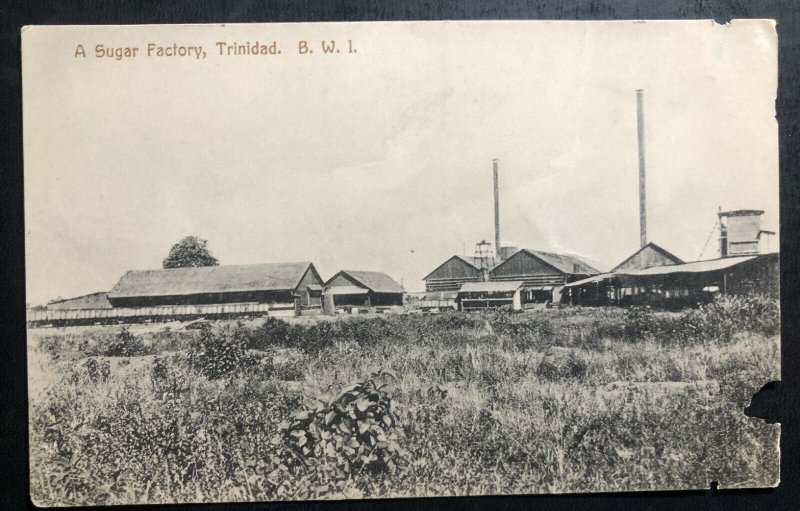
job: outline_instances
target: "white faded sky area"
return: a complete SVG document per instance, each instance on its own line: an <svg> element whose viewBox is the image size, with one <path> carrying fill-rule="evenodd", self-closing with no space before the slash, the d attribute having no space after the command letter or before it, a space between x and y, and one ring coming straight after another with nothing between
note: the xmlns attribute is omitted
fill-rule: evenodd
<svg viewBox="0 0 800 511"><path fill-rule="evenodd" d="M311 260L326 279L341 268L385 271L412 291L424 289L421 278L452 254L472 253L476 241L493 239L491 158L500 159L501 238L534 249L574 253L606 271L639 247L635 88L645 89L648 219L648 238L686 260L697 259L716 220L717 209L765 209L764 229L778 228L778 153L774 101L777 83L776 35L772 21L737 21L725 26L702 22L456 22L128 27L37 27L23 32L27 301L32 303L110 289L127 269L158 268L173 243L190 234L205 238L222 264ZM219 57L214 42L277 41L282 55ZM203 45L208 58L148 58L143 54L148 43ZM139 57L120 61L93 57L94 45L139 46ZM353 41L357 54L321 55L319 40ZM307 39L315 55L297 55L297 40ZM79 42L86 46L87 59L72 57ZM703 258L716 257L713 239Z"/></svg>

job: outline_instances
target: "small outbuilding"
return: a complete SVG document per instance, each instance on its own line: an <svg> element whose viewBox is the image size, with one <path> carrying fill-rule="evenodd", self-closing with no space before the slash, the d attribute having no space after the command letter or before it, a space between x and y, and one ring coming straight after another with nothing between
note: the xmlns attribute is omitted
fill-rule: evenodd
<svg viewBox="0 0 800 511"><path fill-rule="evenodd" d="M383 272L342 270L329 279L325 284L324 294L332 296L334 306L403 306L403 287Z"/></svg>

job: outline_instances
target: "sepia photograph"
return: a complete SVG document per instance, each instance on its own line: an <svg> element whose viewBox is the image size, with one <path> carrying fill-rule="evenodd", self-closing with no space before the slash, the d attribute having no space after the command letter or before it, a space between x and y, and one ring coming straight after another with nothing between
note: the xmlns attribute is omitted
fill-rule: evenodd
<svg viewBox="0 0 800 511"><path fill-rule="evenodd" d="M728 21L440 21L162 25L26 26L21 29L30 498L37 507L661 491L776 487L780 482L780 425L752 415L748 406L762 387L781 378L777 88L778 42L775 20Z"/></svg>

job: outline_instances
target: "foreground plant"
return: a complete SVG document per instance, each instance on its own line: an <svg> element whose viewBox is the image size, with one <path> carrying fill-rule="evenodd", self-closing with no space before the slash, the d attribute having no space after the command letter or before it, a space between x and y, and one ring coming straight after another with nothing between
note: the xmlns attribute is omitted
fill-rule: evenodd
<svg viewBox="0 0 800 511"><path fill-rule="evenodd" d="M377 473L395 473L409 454L398 444L403 434L397 423L394 401L391 394L386 391L386 379L396 380L392 372L375 372L366 380L346 388L332 400L321 399L315 407L295 414L292 420L281 424L281 433L271 440L274 445L288 445L294 452L300 463L309 469L315 481L314 491L318 496L344 489L349 479L362 472Z"/></svg>

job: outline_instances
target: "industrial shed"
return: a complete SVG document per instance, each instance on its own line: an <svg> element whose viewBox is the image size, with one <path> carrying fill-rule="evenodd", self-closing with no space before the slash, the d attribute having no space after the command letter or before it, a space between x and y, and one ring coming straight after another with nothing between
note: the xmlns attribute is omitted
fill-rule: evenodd
<svg viewBox="0 0 800 511"><path fill-rule="evenodd" d="M457 292L465 282L479 282L484 280L482 272L475 264L458 255L454 255L439 266L423 278L426 286L426 292Z"/></svg>
<svg viewBox="0 0 800 511"><path fill-rule="evenodd" d="M46 307L47 310L74 310L97 309L110 309L112 306L107 297L109 292L98 292L71 298L54 300L48 303Z"/></svg>
<svg viewBox="0 0 800 511"><path fill-rule="evenodd" d="M572 256L526 249L521 249L489 271L488 276L490 281L523 282L523 302L558 302L561 297L561 288L567 283L600 273L598 270Z"/></svg>
<svg viewBox="0 0 800 511"><path fill-rule="evenodd" d="M671 306L689 305L710 300L716 293L739 295L755 293L778 297L780 290L779 253L761 255L735 256L680 264L656 266L600 275L567 284L564 288L570 302L577 304L645 304Z"/></svg>
<svg viewBox="0 0 800 511"><path fill-rule="evenodd" d="M113 307L137 307L163 305L186 305L240 303L293 303L296 297L302 307L321 307L322 279L311 262L293 262L244 265L238 265L128 271L108 294L108 299Z"/></svg>
<svg viewBox="0 0 800 511"><path fill-rule="evenodd" d="M642 296L649 303L657 303L661 301L690 302L706 299L715 293L732 294L736 295L757 293L779 297L779 253L749 256L733 256L669 266L655 267L634 271L622 276L621 282L623 289L631 289L634 296Z"/></svg>
<svg viewBox="0 0 800 511"><path fill-rule="evenodd" d="M596 275L570 283L563 288L562 292L566 294L566 301L573 304L596 305L605 305L619 301L627 294L632 294L631 290L621 289L619 276L625 273L655 267L683 264L683 260L656 244L651 242L646 244L613 268L610 272Z"/></svg>
<svg viewBox="0 0 800 511"><path fill-rule="evenodd" d="M334 306L346 305L363 306L398 306L403 305L403 287L385 273L370 271L364 271L342 270L329 279L325 284L325 294L332 295Z"/></svg>

